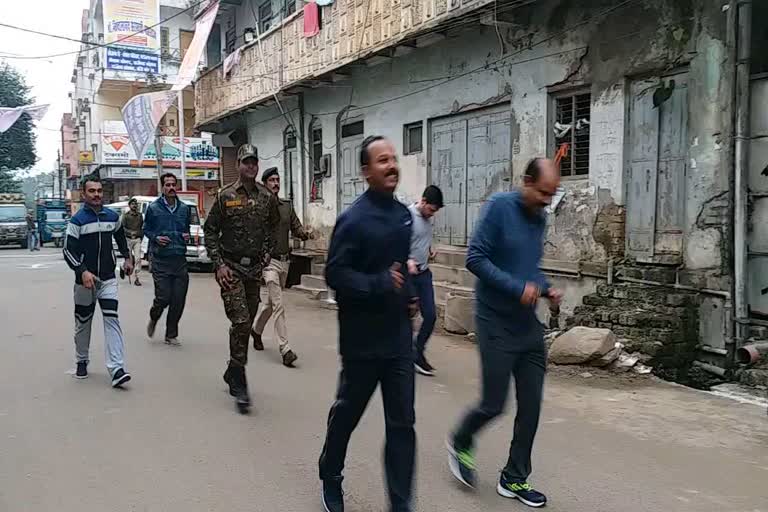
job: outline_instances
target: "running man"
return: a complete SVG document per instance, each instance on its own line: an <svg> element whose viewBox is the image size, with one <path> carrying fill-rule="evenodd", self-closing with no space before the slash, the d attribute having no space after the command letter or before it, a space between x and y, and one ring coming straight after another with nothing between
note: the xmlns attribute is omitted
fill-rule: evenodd
<svg viewBox="0 0 768 512"><path fill-rule="evenodd" d="M476 480L473 444L475 435L492 420L503 412L510 388L510 378L514 376L517 404L517 411L508 459L497 484L497 493L504 497L517 499L530 507L542 507L547 501L545 495L535 490L527 481L531 471L531 452L539 421L546 364L546 351L543 339L543 327L535 315L536 300L543 297L558 305L563 293L551 287L540 270L546 220L543 210L550 203L559 186L561 176L551 160L537 157L529 163L525 171L523 188L517 191L495 194L484 206L468 250L466 267L477 276L476 295L476 324L482 372L482 396L480 402L467 412L448 441L450 469L456 478L469 487L474 487Z"/></svg>
<svg viewBox="0 0 768 512"><path fill-rule="evenodd" d="M302 240L307 240L313 237L311 232L303 227L294 210L290 200L279 199L280 183L280 177L276 166L263 171L262 182L277 199L280 218L275 248L271 256L270 262L263 271L263 278L267 289L268 297L267 301L261 308L252 330L254 349L258 351L264 350L262 335L270 317L274 317L275 331L283 364L287 367L293 367L298 357L288 344L287 335L287 330L282 290L285 286L290 264L290 242L289 235Z"/></svg>
<svg viewBox="0 0 768 512"><path fill-rule="evenodd" d="M76 379L88 378L89 351L92 319L97 301L103 315L106 364L112 380L112 387L120 388L132 378L124 369L124 340L118 316L118 283L115 273L116 263L112 248L112 238L116 241L120 254L125 258L123 269L129 276L133 270L133 263L118 213L102 207L102 185L97 175L89 175L82 178L82 194L85 205L69 220L63 252L66 262L75 273L74 297L75 317Z"/></svg>
<svg viewBox="0 0 768 512"><path fill-rule="evenodd" d="M443 206L443 196L441 191L436 185L429 185L423 192L421 200L409 207L413 221L413 229L410 252L408 263L408 270L412 277L413 285L419 298L419 303L422 319L422 323L415 342L415 370L423 375L430 376L434 375L435 369L427 360L424 353L427 342L433 331L436 321L436 312L432 273L429 267L429 262L432 257L433 217Z"/></svg>
<svg viewBox="0 0 768 512"><path fill-rule="evenodd" d="M264 268L269 265L270 256L274 250L279 219L278 202L275 196L257 180L259 166L257 148L250 144L243 144L238 151L239 180L219 190L204 226L206 249L216 268L216 279L221 289L221 295L226 315L230 322L229 335L230 356L228 365L223 377L240 413L247 414L251 405L245 370L248 358L248 345L252 326L257 313L260 299L260 285Z"/></svg>
<svg viewBox="0 0 768 512"><path fill-rule="evenodd" d="M177 197L176 189L178 184L176 176L170 172L160 176L163 189L162 195L148 206L144 226L144 232L149 240L149 249L151 260L151 271L154 283L154 299L149 315L147 334L150 339L154 336L156 325L163 312L167 308L165 339L167 345L180 346L178 338L178 328L185 306L189 283L186 256L187 246L190 236L190 207Z"/></svg>
<svg viewBox="0 0 768 512"><path fill-rule="evenodd" d="M135 263L134 274L134 286L141 286L140 278L141 263L142 259L141 248L143 237L143 217L139 209L138 201L134 198L129 199L129 210L122 215L121 222L125 232L129 249Z"/></svg>
<svg viewBox="0 0 768 512"><path fill-rule="evenodd" d="M322 482L322 501L326 512L343 512L342 474L349 440L377 386L381 385L386 427L385 462L386 478L392 512L410 512L415 453L414 372L411 318L417 300L410 291L409 275L406 269L410 246L412 220L409 211L393 196L399 180L399 169L394 147L390 141L378 135L363 140L360 152L360 166L370 188L337 219L330 245L326 273L327 284L335 290L338 309L341 368L336 398L329 413L326 439L319 462L319 475Z"/></svg>

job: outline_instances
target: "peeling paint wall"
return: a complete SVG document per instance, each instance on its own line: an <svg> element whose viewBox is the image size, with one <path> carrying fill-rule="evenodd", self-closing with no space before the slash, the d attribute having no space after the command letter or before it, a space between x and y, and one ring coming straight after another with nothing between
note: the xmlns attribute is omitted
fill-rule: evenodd
<svg viewBox="0 0 768 512"><path fill-rule="evenodd" d="M399 195L403 201L415 200L430 180L428 121L486 106L509 104L511 126L511 183L519 183L524 165L534 156L554 154L550 131L551 91L588 86L592 97L590 136L589 176L563 180L567 193L549 220L545 253L551 259L598 262L623 256L621 218L625 214L627 98L628 83L636 77L653 76L688 67L690 80L688 115L690 154L685 183L685 242L684 265L689 271L720 275L728 260L727 242L728 180L727 158L730 114L727 54L724 41L725 13L706 0L648 0L629 3L612 0L591 1L588 8L573 0L544 0L531 6L505 12L499 30L478 24L460 32L450 31L447 38L428 47L413 49L380 65L349 71L349 78L305 92L306 126L314 119L323 129L323 152L331 154L333 175L323 181L323 200L306 204L305 220L322 232L330 232L338 212L336 129L338 112L350 107L350 114L365 121L365 133L388 136L402 155L404 123L424 122L423 153L401 157L402 174ZM248 116L251 141L264 148L261 153L270 155L280 150L282 144L283 118L256 127L258 120L280 116L273 106ZM309 188L309 176L304 175L302 187Z"/></svg>

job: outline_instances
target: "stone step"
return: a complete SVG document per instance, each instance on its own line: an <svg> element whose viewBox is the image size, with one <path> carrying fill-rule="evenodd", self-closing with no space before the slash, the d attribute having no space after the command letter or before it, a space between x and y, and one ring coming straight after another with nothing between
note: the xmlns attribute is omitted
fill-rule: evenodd
<svg viewBox="0 0 768 512"><path fill-rule="evenodd" d="M622 282L622 283L610 285L606 284L599 284L593 300L598 303L600 299L614 299L629 303L658 306L675 307L683 307L691 305L695 305L696 297L695 293L664 287ZM602 305L596 303L591 305Z"/></svg>
<svg viewBox="0 0 768 512"><path fill-rule="evenodd" d="M460 267L464 267L466 258L466 248L450 246L442 246L440 245L432 248L436 253L435 262L436 264Z"/></svg>
<svg viewBox="0 0 768 512"><path fill-rule="evenodd" d="M319 300L323 300L328 298L329 291L325 288L320 288L310 287L300 284L300 285L291 286L291 290L300 292L310 296L312 299Z"/></svg>
<svg viewBox="0 0 768 512"><path fill-rule="evenodd" d="M325 263L321 263L313 262L311 266L311 273L314 275L320 276L324 276L325 270Z"/></svg>
<svg viewBox="0 0 768 512"><path fill-rule="evenodd" d="M663 329L680 330L684 328L686 321L694 315L661 313L637 307L632 308L620 309L609 307L601 307L580 305L574 308L574 318L589 320L602 324L610 324L616 327L621 327L647 329ZM598 325L599 328L605 325Z"/></svg>
<svg viewBox="0 0 768 512"><path fill-rule="evenodd" d="M434 281L433 286L435 294L435 300L438 305L444 306L446 302L446 298L449 293L453 293L455 295L470 296L474 296L474 289L470 287L461 286L454 283L439 281Z"/></svg>
<svg viewBox="0 0 768 512"><path fill-rule="evenodd" d="M323 275L311 274L305 274L301 276L301 286L312 289L326 289L326 284L325 279Z"/></svg>
<svg viewBox="0 0 768 512"><path fill-rule="evenodd" d="M432 272L434 281L454 283L461 286L470 288L474 287L476 279L474 275L470 273L467 269L462 266L455 266L435 263L429 265Z"/></svg>

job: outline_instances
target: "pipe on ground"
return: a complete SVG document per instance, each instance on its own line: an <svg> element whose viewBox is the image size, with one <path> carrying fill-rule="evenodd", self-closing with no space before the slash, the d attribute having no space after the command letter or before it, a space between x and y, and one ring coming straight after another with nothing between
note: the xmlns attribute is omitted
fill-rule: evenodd
<svg viewBox="0 0 768 512"><path fill-rule="evenodd" d="M739 364L751 365L756 363L763 358L768 358L768 343L756 343L744 345L736 350L736 359Z"/></svg>

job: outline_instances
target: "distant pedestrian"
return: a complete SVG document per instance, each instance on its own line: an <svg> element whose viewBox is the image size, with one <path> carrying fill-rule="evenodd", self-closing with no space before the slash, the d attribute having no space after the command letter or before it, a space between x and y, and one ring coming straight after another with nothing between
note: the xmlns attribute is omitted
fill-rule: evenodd
<svg viewBox="0 0 768 512"><path fill-rule="evenodd" d="M424 375L430 376L434 375L435 369L427 360L425 356L425 349L429 338L433 332L437 317L436 312L432 273L429 267L429 260L435 256L432 250L433 228L433 217L443 206L443 193L436 185L429 185L423 192L421 200L409 207L413 221L413 228L408 265L409 272L412 276L413 285L419 298L419 303L422 319L422 323L415 341L415 348L416 352L415 363L416 371Z"/></svg>
<svg viewBox="0 0 768 512"><path fill-rule="evenodd" d="M160 176L163 189L162 196L148 205L143 226L144 234L149 238L149 251L151 255L151 271L154 283L154 301L149 313L150 318L147 328L147 335L151 338L155 335L156 324L167 307L165 342L170 345L180 345L178 328L185 306L189 282L186 257L187 243L190 238L190 207L176 197L177 179L171 172Z"/></svg>
<svg viewBox="0 0 768 512"><path fill-rule="evenodd" d="M130 276L133 267L124 232L117 213L103 206L101 179L96 175L89 175L82 178L82 197L85 205L69 220L63 252L66 262L75 273L74 299L75 315L76 379L88 378L89 351L92 319L98 301L103 317L106 364L112 380L112 387L119 388L132 379L124 368L124 340L118 316L118 284L115 272L116 263L112 247L112 238L116 243L120 254L125 258L123 269Z"/></svg>
<svg viewBox="0 0 768 512"><path fill-rule="evenodd" d="M247 413L251 404L245 372L248 356L248 345L253 323L257 313L260 299L260 285L263 271L270 264L270 255L275 252L276 236L280 217L277 197L258 181L258 158L257 147L246 143L238 149L239 180L220 189L204 225L205 243L207 251L216 269L216 279L219 284L226 314L231 324L229 332L230 357L224 378L240 412Z"/></svg>
<svg viewBox="0 0 768 512"><path fill-rule="evenodd" d="M139 278L142 265L142 242L144 234L143 227L144 222L142 213L140 212L138 202L134 197L129 200L129 210L123 214L121 220L126 236L130 252L133 258L134 266L134 286L142 286Z"/></svg>
<svg viewBox="0 0 768 512"><path fill-rule="evenodd" d="M31 212L26 213L27 237L27 246L30 252L35 251L39 251L38 240L38 233L35 221L33 216Z"/></svg>
<svg viewBox="0 0 768 512"><path fill-rule="evenodd" d="M411 508L415 452L414 371L411 319L417 300L412 292L406 267L410 248L412 220L409 210L393 196L400 177L394 145L379 135L363 140L360 152L360 166L369 188L337 220L329 248L326 277L329 286L337 292L341 369L335 401L330 409L325 442L319 462L319 475L322 482L322 501L327 512L344 512L342 486L343 472L349 440L377 386L381 385L386 431L384 460L391 512L409 512Z"/></svg>
<svg viewBox="0 0 768 512"><path fill-rule="evenodd" d="M283 363L287 367L293 367L298 357L288 344L285 311L282 290L285 286L290 264L290 244L289 235L302 240L307 240L313 236L310 230L304 229L294 210L290 200L279 199L280 183L280 177L277 168L274 167L266 170L262 176L262 183L278 198L280 219L275 247L268 264L263 271L263 279L267 288L268 296L267 302L262 305L253 328L254 348L259 351L264 349L262 337L265 327L270 317L274 317L275 330Z"/></svg>
<svg viewBox="0 0 768 512"><path fill-rule="evenodd" d="M525 171L523 187L518 191L495 194L484 205L467 253L467 268L477 276L476 295L476 324L482 372L482 396L480 402L467 412L449 439L450 468L455 477L467 486L474 487L476 479L473 443L475 435L487 424L503 412L508 396L511 377L515 382L517 411L508 459L497 484L497 493L504 497L518 499L530 507L541 507L547 503L545 495L535 490L527 481L531 471L531 452L539 421L546 364L546 350L543 338L543 327L536 317L535 309L538 298L546 298L558 305L563 293L551 287L540 270L545 223L544 208L549 205L559 186L561 176L551 160L538 157L529 163Z"/></svg>

